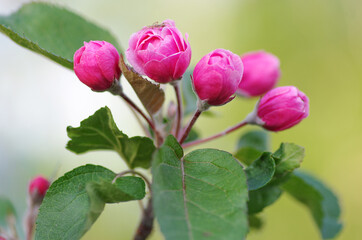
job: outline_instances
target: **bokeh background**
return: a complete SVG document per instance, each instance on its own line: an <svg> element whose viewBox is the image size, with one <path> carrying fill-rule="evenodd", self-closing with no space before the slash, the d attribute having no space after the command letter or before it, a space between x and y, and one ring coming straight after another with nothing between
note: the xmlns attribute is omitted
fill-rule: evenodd
<svg viewBox="0 0 362 240"><path fill-rule="evenodd" d="M306 148L306 157L301 167L325 181L338 194L343 211L344 230L336 239L345 240L359 239L362 235L362 173L362 30L362 1L358 0L227 0L188 0L120 1L104 0L55 0L49 1L64 6L109 29L118 37L123 48L127 49L129 36L143 26L169 18L174 20L181 31L189 33L193 53L192 64L196 64L201 57L215 48L225 48L239 54L253 50L264 49L277 55L281 59L282 77L278 85L296 85L309 96L311 103L310 117L292 129L272 135L272 148L276 149L281 141L298 143ZM79 126L79 122L93 113L99 108L106 105L111 108L119 128L132 136L142 132L135 124L133 117L122 102L109 94L94 93L78 81L74 73L47 59L17 45L0 33L0 195L5 195L14 201L20 215L24 212L26 204L25 198L28 180L35 175L60 176L65 172L87 163L102 164L117 172L121 171L125 166L114 152L93 152L77 156L64 148L68 139L65 130L68 125ZM266 239L319 239L319 234L307 209L284 194L278 202L265 210L262 215L266 223L263 231L253 231L248 235L249 240ZM139 218L138 203L125 203L108 206L91 230L83 239L131 239ZM215 133L239 121L253 108L255 100L236 99L223 107L214 108L215 118L202 117L197 126L203 137ZM203 146L215 147L229 151L235 151L235 141L244 130ZM18 8L26 0L0 0L0 14L8 14ZM162 239L160 233L155 231L151 239Z"/></svg>

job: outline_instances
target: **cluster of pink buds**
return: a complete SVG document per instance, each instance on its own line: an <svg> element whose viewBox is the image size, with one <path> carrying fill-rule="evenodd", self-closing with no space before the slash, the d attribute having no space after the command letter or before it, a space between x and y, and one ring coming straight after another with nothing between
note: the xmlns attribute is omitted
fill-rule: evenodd
<svg viewBox="0 0 362 240"><path fill-rule="evenodd" d="M183 129L180 124L182 115L180 106L177 113L178 119L177 129L173 132L182 144L199 115L211 106L221 106L233 100L236 94L247 98L256 97L261 97L254 111L250 114L241 123L230 129L234 130L247 124L257 124L271 131L279 131L287 129L297 124L309 115L309 101L306 95L295 87L291 86L274 88L281 75L279 59L272 54L264 51L249 52L241 56L224 49L217 49L203 56L195 66L192 76L193 88L198 98L197 111L187 127ZM185 39L172 20L167 20L159 24L145 27L130 36L129 47L126 52L127 59L137 74L145 75L156 82L163 84L170 83L174 86L177 94L178 89L177 84L190 64L191 56L191 47L186 33ZM102 41L89 41L74 54L74 70L79 79L93 90L98 91L103 91L107 90L114 93L113 89L115 85L120 87L119 80L121 73L119 62L120 57L115 47L109 43ZM152 128L151 120L144 116ZM178 135L179 129L183 136ZM131 101L127 97L127 102ZM178 99L179 106L181 101Z"/></svg>

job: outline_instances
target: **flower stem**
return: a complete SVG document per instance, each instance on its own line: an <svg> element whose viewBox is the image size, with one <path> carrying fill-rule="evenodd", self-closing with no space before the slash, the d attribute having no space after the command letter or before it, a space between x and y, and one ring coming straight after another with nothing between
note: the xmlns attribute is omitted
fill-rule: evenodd
<svg viewBox="0 0 362 240"><path fill-rule="evenodd" d="M127 105L128 104L137 112L143 117L153 131L156 137L156 144L157 146L161 144L162 144L163 140L154 123L151 118L147 117L145 113L126 95L122 92L118 94L126 101Z"/></svg>
<svg viewBox="0 0 362 240"><path fill-rule="evenodd" d="M152 194L151 183L146 176L139 172L134 170L126 170L116 175L112 182L113 183L115 182L117 178L121 177L127 174L137 175L143 179L146 183L148 188L151 195L147 203L146 209L142 207L142 218L140 222L136 232L134 236L134 240L145 240L150 234L152 232L154 220L154 216L152 202Z"/></svg>
<svg viewBox="0 0 362 240"><path fill-rule="evenodd" d="M189 123L183 132L183 135L179 142L181 145L184 142L188 135L191 129L200 115L201 115L202 111L198 109L197 109Z"/></svg>
<svg viewBox="0 0 362 240"><path fill-rule="evenodd" d="M121 94L120 92L120 95L130 106L144 118L149 125L154 132L155 130L155 126L151 119L147 117L137 105L126 95L122 92Z"/></svg>
<svg viewBox="0 0 362 240"><path fill-rule="evenodd" d="M180 90L179 83L181 81L177 81L174 85L174 88L177 100L177 112L176 129L175 136L177 139L180 131L182 119L182 102Z"/></svg>
<svg viewBox="0 0 362 240"><path fill-rule="evenodd" d="M243 121L238 124L225 130L224 131L214 135L207 138L198 140L191 142L183 144L182 147L185 148L200 144L206 142L210 141L228 134L248 124L248 122L247 121Z"/></svg>
<svg viewBox="0 0 362 240"><path fill-rule="evenodd" d="M151 234L153 227L154 220L154 216L152 204L152 197L150 197L148 201L147 205L143 213L142 219L138 227L134 236L134 240L145 240Z"/></svg>

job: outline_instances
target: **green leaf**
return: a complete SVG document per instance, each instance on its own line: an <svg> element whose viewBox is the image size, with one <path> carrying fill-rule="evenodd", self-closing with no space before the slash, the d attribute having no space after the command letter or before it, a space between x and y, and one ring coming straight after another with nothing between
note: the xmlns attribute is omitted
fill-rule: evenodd
<svg viewBox="0 0 362 240"><path fill-rule="evenodd" d="M15 217L16 215L15 209L13 205L9 199L2 197L0 197L0 226L4 227L8 226L7 225L8 218L12 216Z"/></svg>
<svg viewBox="0 0 362 240"><path fill-rule="evenodd" d="M252 164L245 169L246 175L247 175L247 179L248 187L249 191L258 189L266 185L273 177L275 170L275 163L273 157L272 159L271 154L272 153L264 152L259 159L255 160Z"/></svg>
<svg viewBox="0 0 362 240"><path fill-rule="evenodd" d="M138 167L149 168L152 159L152 155L155 150L155 147L151 139L144 137L140 137L138 136L130 138L118 129L113 119L112 114L108 107L105 107L100 109L93 115L82 121L80 127L74 128L69 126L67 129L68 137L72 139L68 143L66 148L71 151L78 154L94 150L114 150L124 159L131 169Z"/></svg>
<svg viewBox="0 0 362 240"><path fill-rule="evenodd" d="M295 144L291 143L282 143L279 149L271 156L275 159L276 165L275 177L277 178L281 178L287 175L293 171L294 169L299 168L302 161L303 161L304 155L304 148Z"/></svg>
<svg viewBox="0 0 362 240"><path fill-rule="evenodd" d="M269 140L268 135L266 131L258 130L253 130L255 131L250 131L242 135L238 142L237 148L238 148L237 152L235 155L236 158L247 165L249 165L254 161L259 158L262 154L264 152L269 150Z"/></svg>
<svg viewBox="0 0 362 240"><path fill-rule="evenodd" d="M100 180L100 182L92 182L88 184L86 188L89 195L100 198L103 202L108 203L115 203L133 200L138 199L143 199L145 195L145 185L144 181L140 178L128 176L122 177L116 179L114 183L108 181Z"/></svg>
<svg viewBox="0 0 362 240"><path fill-rule="evenodd" d="M111 181L115 178L116 174L104 167L92 165L85 165L77 168L67 173L52 184L49 189L40 208L37 222L35 239L42 240L65 240L80 239L96 220L104 209L105 203L114 203L132 200L141 200L145 195L145 185L142 179L135 177L124 177L118 178L113 185Z"/></svg>
<svg viewBox="0 0 362 240"><path fill-rule="evenodd" d="M263 221L259 216L255 215L249 215L248 219L250 228L252 229L259 230L263 227L264 222Z"/></svg>
<svg viewBox="0 0 362 240"><path fill-rule="evenodd" d="M152 164L153 182L153 202L154 210L162 231L166 239L179 240L191 239L195 240L202 239L225 239L229 240L236 239L243 239L248 232L247 211L246 207L247 195L247 191L246 178L241 165L229 153L214 149L202 149L194 151L188 154L180 159L179 148L172 148L173 144L164 144L156 153ZM168 136L166 143L170 142L175 143L176 141L173 136Z"/></svg>
<svg viewBox="0 0 362 240"><path fill-rule="evenodd" d="M291 176L287 182L282 187L292 196L297 200L308 207L320 231L321 235L323 239L331 239L337 236L337 234L341 231L342 227L340 220L340 212L341 212L337 197L334 193L319 180L308 174L299 171L295 171Z"/></svg>
<svg viewBox="0 0 362 240"><path fill-rule="evenodd" d="M0 30L18 44L31 50L41 54L68 68L73 69L73 58L74 52L82 46L84 41L97 40L103 40L112 43L120 51L120 47L113 35L106 30L63 8L45 3L31 3L26 4L17 11L9 16L0 16Z"/></svg>
<svg viewBox="0 0 362 240"><path fill-rule="evenodd" d="M169 146L180 160L184 155L183 149L179 143L176 138L171 135L167 137L163 144L165 146Z"/></svg>
<svg viewBox="0 0 362 240"><path fill-rule="evenodd" d="M270 205L276 201L281 195L282 194L282 190L277 186L273 185L268 185L264 187L254 191L249 191L248 212L250 214L254 214L260 212L266 207Z"/></svg>

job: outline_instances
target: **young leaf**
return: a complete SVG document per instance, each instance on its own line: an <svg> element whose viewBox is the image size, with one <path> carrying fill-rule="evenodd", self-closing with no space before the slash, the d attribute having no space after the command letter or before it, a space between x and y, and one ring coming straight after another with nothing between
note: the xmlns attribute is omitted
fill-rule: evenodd
<svg viewBox="0 0 362 240"><path fill-rule="evenodd" d="M250 164L261 156L263 152L268 151L269 147L269 142L268 135L266 131L258 130L253 130L255 131L250 131L246 133L240 138L237 146L238 150L235 156L239 160L247 165L251 165Z"/></svg>
<svg viewBox="0 0 362 240"><path fill-rule="evenodd" d="M106 30L63 8L45 3L31 3L26 4L17 11L9 16L0 16L0 30L18 44L31 50L41 54L70 69L73 69L73 58L74 52L82 46L84 41L97 40L103 40L111 43L119 50L121 50L114 36Z"/></svg>
<svg viewBox="0 0 362 240"><path fill-rule="evenodd" d="M87 184L86 189L89 196L93 197L97 197L106 203L115 203L133 200L138 199L143 199L145 195L145 183L141 178L129 176L117 178L115 182L113 183L109 181L101 180L98 182L91 182Z"/></svg>
<svg viewBox="0 0 362 240"><path fill-rule="evenodd" d="M246 175L247 175L247 179L248 187L249 191L258 189L266 185L273 177L275 170L275 163L273 157L272 159L271 154L272 153L264 152L259 159L255 160L252 164L245 169Z"/></svg>
<svg viewBox="0 0 362 240"><path fill-rule="evenodd" d="M151 116L158 112L164 103L165 97L164 91L161 89L159 84L154 84L149 81L128 67L125 63L122 54L121 56L119 64L123 74L130 84L139 98L141 102L145 108Z"/></svg>
<svg viewBox="0 0 362 240"><path fill-rule="evenodd" d="M286 191L297 200L308 207L320 231L321 235L323 239L331 239L337 236L337 234L341 231L342 227L340 220L340 207L336 195L320 181L312 176L308 174L299 171L295 171L288 180L283 186Z"/></svg>
<svg viewBox="0 0 362 240"><path fill-rule="evenodd" d="M111 181L115 178L116 174L109 170L100 166L90 165L85 165L77 168L67 173L52 184L49 189L40 208L37 222L35 239L40 240L72 240L80 239L96 220L103 210L106 203L114 203L132 200L141 200L145 195L145 184L142 179L135 177L119 177L113 185Z"/></svg>
<svg viewBox="0 0 362 240"><path fill-rule="evenodd" d="M155 149L152 140L146 137L140 137L138 136L130 138L118 129L113 119L111 112L108 107L105 107L100 109L88 118L82 121L80 127L76 128L69 126L67 130L68 135L71 139L68 143L66 148L71 151L78 154L94 150L114 150L124 159L130 168L140 167L149 168L153 153Z"/></svg>
<svg viewBox="0 0 362 240"><path fill-rule="evenodd" d="M249 215L248 217L249 225L251 229L260 230L263 226L264 223L262 218L256 215Z"/></svg>
<svg viewBox="0 0 362 240"><path fill-rule="evenodd" d="M130 168L133 169L137 167L141 167L147 169L150 167L153 153L156 149L154 145L152 140L146 137L134 136L136 137L128 138L127 136L122 138L121 137L120 141L122 145L122 149L121 156L127 163Z"/></svg>
<svg viewBox="0 0 362 240"><path fill-rule="evenodd" d="M260 212L266 207L270 205L276 201L281 195L282 194L282 190L278 186L274 185L269 185L268 183L268 185L262 188L252 191L249 192L248 211L249 214L254 214Z"/></svg>
<svg viewBox="0 0 362 240"><path fill-rule="evenodd" d="M7 226L7 222L8 218L12 216L14 217L16 216L15 209L11 202L6 198L0 197L0 227L5 227Z"/></svg>
<svg viewBox="0 0 362 240"><path fill-rule="evenodd" d="M302 161L304 157L304 148L295 144L291 143L282 143L279 149L271 156L275 159L276 165L275 177L280 178L281 178L287 175L293 171L294 169L299 168Z"/></svg>
<svg viewBox="0 0 362 240"><path fill-rule="evenodd" d="M214 149L202 149L194 151L180 158L179 146L178 148L173 147L176 140L173 136L169 136L166 141L167 144L163 145L156 153L152 165L152 172L154 177L153 184L153 202L154 210L162 231L166 239L179 240L191 239L195 240L202 239L243 239L248 231L247 212L246 206L247 196L247 191L246 178L241 165L229 153Z"/></svg>

